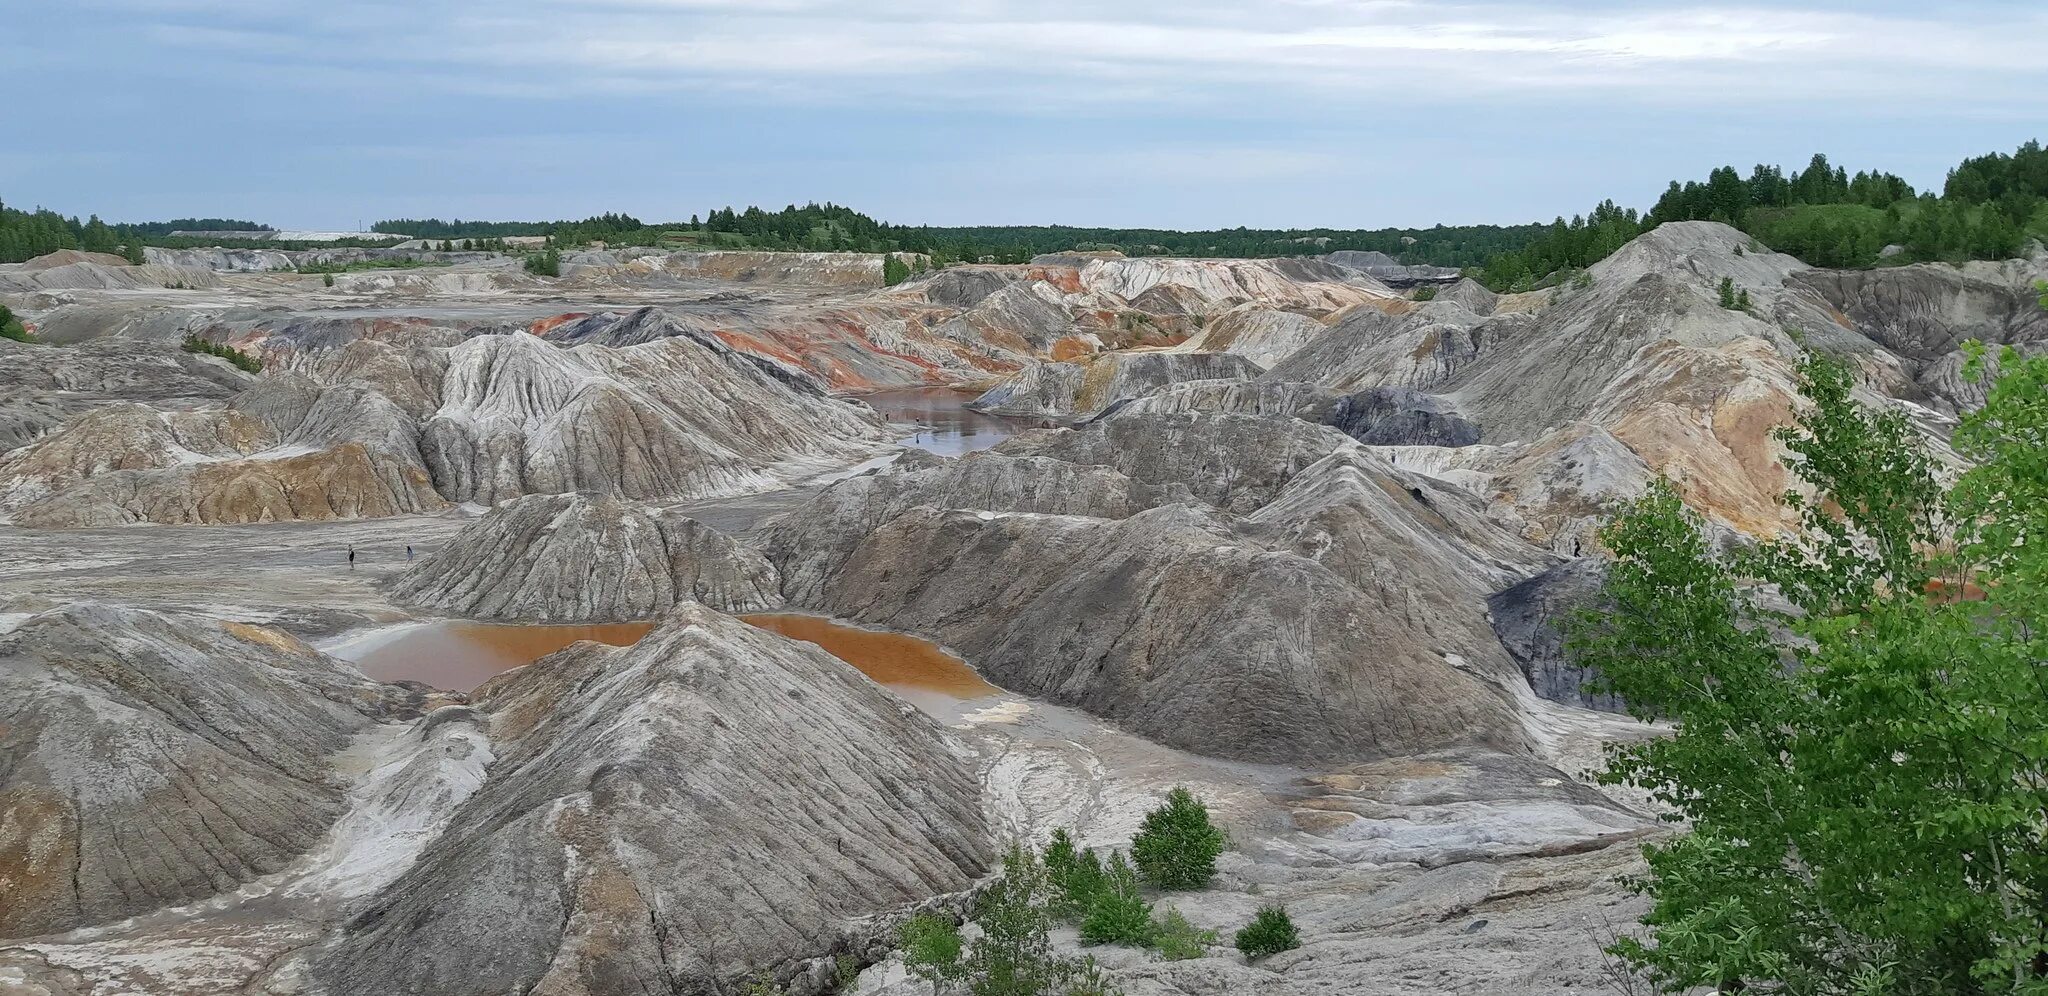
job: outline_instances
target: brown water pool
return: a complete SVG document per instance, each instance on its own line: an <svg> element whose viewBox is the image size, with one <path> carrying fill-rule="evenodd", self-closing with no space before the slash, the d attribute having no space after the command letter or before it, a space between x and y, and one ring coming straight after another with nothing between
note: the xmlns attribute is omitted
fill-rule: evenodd
<svg viewBox="0 0 2048 996"><path fill-rule="evenodd" d="M448 620L431 622L362 637L329 650L334 655L353 662L368 676L383 681L414 680L437 688L470 691L496 674L531 662L586 639L622 647L636 642L654 626L651 622L580 625L501 624ZM755 626L819 646L930 711L944 712L947 705L998 693L962 661L929 642L909 635L866 630L817 617L787 614L761 614L740 617Z"/></svg>

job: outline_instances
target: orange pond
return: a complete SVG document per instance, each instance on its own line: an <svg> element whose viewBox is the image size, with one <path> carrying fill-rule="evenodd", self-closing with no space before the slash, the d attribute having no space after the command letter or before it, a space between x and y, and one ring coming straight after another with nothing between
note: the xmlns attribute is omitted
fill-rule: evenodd
<svg viewBox="0 0 2048 996"><path fill-rule="evenodd" d="M633 644L652 628L651 622L580 625L530 625L443 621L419 625L354 641L331 650L379 681L413 680L435 687L470 691L497 673L534 661L584 639L620 646ZM961 661L927 641L907 635L866 630L808 615L760 614L740 617L753 625L817 645L858 668L874 680L928 707L996 694L997 690Z"/></svg>

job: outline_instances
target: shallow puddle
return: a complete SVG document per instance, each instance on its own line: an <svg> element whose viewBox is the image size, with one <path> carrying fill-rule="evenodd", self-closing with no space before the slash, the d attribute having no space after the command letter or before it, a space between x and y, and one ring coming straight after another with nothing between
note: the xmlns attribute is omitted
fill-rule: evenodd
<svg viewBox="0 0 2048 996"><path fill-rule="evenodd" d="M532 662L584 639L623 647L636 642L652 628L653 622L577 625L499 624L448 620L431 622L375 633L332 647L329 652L358 666L367 676L384 681L414 680L437 688L470 691L496 674ZM865 630L818 617L788 614L760 614L740 617L755 626L821 647L934 714L950 715L956 703L999 693L962 661L928 642L909 635Z"/></svg>
<svg viewBox="0 0 2048 996"><path fill-rule="evenodd" d="M892 391L863 396L862 400L894 422L913 424L922 428L897 442L945 456L954 456L991 447L1014 434L1018 428L1009 420L972 411L963 406L979 395L973 392L935 388Z"/></svg>

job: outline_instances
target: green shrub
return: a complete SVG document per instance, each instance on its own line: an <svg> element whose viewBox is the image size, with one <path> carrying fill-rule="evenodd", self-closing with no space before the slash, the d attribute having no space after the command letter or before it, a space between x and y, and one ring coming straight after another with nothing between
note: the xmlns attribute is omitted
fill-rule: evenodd
<svg viewBox="0 0 2048 996"><path fill-rule="evenodd" d="M908 971L919 979L931 983L935 996L942 992L943 987L960 974L963 941L956 925L950 921L928 914L918 914L907 921L899 928L898 937Z"/></svg>
<svg viewBox="0 0 2048 996"><path fill-rule="evenodd" d="M333 287L335 284L334 274L328 273L323 275L323 285L327 287Z"/></svg>
<svg viewBox="0 0 2048 996"><path fill-rule="evenodd" d="M1045 852L1044 864L1052 889L1051 909L1054 915L1064 921L1077 922L1087 915L1106 885L1106 876L1101 864L1092 850L1077 848L1064 828L1057 828Z"/></svg>
<svg viewBox="0 0 2048 996"><path fill-rule="evenodd" d="M181 344L183 351L216 356L226 360L238 368L250 373L258 373L262 368L261 359L225 344L215 343L202 337L196 332L187 334Z"/></svg>
<svg viewBox="0 0 2048 996"><path fill-rule="evenodd" d="M1722 308L1732 310L1737 309L1737 299L1732 277L1723 277L1718 288L1718 296L1719 304Z"/></svg>
<svg viewBox="0 0 2048 996"><path fill-rule="evenodd" d="M1136 871L1120 852L1112 852L1101 890L1094 898L1080 927L1081 939L1090 944L1114 943L1135 946L1148 946L1151 936L1151 907L1139 894L1139 885Z"/></svg>
<svg viewBox="0 0 2048 996"><path fill-rule="evenodd" d="M1166 804L1148 813L1132 843L1131 853L1145 879L1158 888L1169 890L1189 890L1205 888L1215 873L1215 859L1225 848L1225 836L1211 822L1205 805L1184 787L1176 787L1167 794Z"/></svg>
<svg viewBox="0 0 2048 996"><path fill-rule="evenodd" d="M1299 947L1299 934L1283 906L1269 905L1259 909L1252 922L1235 934L1235 944L1248 960L1257 960Z"/></svg>
<svg viewBox="0 0 2048 996"><path fill-rule="evenodd" d="M1168 961L1187 960L1204 956L1208 947L1218 942L1218 931L1195 928L1178 909L1168 908L1163 918L1155 919L1150 928L1152 946Z"/></svg>
<svg viewBox="0 0 2048 996"><path fill-rule="evenodd" d="M1424 302L1432 300L1437 296L1439 288L1433 284L1420 286L1413 294L1412 300L1419 302Z"/></svg>
<svg viewBox="0 0 2048 996"><path fill-rule="evenodd" d="M558 250L549 248L542 252L528 255L523 263L527 272L541 276L560 277L560 255Z"/></svg>
<svg viewBox="0 0 2048 996"><path fill-rule="evenodd" d="M911 272L909 266L896 254L891 253L884 256L883 261L883 278L886 286L894 286L901 283L909 277Z"/></svg>
<svg viewBox="0 0 2048 996"><path fill-rule="evenodd" d="M0 305L0 338L21 342L36 342L35 337L29 332L24 324L4 305Z"/></svg>

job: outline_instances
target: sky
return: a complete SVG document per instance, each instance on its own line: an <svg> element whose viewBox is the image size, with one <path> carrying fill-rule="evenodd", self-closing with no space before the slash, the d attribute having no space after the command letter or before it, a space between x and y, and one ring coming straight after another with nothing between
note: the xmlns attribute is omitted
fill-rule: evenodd
<svg viewBox="0 0 2048 996"><path fill-rule="evenodd" d="M1420 2L1416 0L652 0L0 0L9 94L0 101L0 201L122 221L226 215L288 228L347 229L388 217L551 219L622 210L645 220L681 220L716 206L834 201L894 223L1366 228L1537 221L1584 211L1604 198L1646 208L1672 178L1700 178L1715 165L1804 164L1813 152L1934 187L1959 159L2048 137L2048 3L2010 2Z"/></svg>

